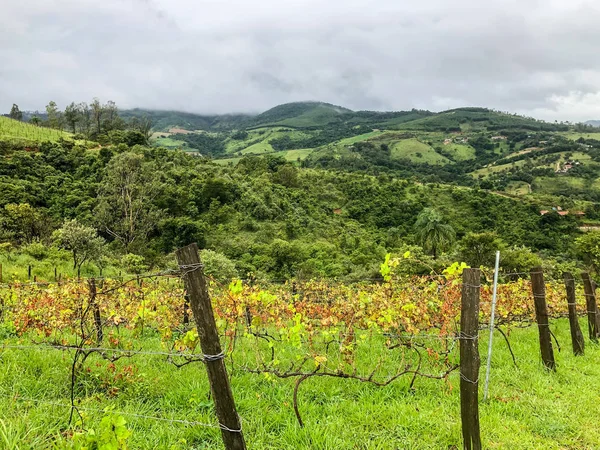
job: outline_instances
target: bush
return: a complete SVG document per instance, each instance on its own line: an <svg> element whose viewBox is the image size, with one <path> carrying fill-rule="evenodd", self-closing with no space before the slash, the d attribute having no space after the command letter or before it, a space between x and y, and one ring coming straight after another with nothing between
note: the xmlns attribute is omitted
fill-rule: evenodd
<svg viewBox="0 0 600 450"><path fill-rule="evenodd" d="M121 264L128 272L136 274L140 274L147 270L148 266L145 264L145 260L143 256L138 255L130 253L125 255L121 258Z"/></svg>
<svg viewBox="0 0 600 450"><path fill-rule="evenodd" d="M28 255L37 260L40 261L48 257L50 253L50 249L42 243L38 241L34 241L23 248L23 252Z"/></svg>
<svg viewBox="0 0 600 450"><path fill-rule="evenodd" d="M209 276L220 282L228 282L232 279L238 277L238 273L235 266L234 262L222 254L211 250L202 250L200 253L200 258L204 266L204 273Z"/></svg>

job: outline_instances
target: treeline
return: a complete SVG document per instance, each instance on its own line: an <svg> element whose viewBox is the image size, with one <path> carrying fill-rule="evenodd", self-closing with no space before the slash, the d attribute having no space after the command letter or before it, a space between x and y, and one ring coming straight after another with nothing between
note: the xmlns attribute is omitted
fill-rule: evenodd
<svg viewBox="0 0 600 450"><path fill-rule="evenodd" d="M152 120L148 117L133 117L126 121L119 114L119 110L115 102L109 101L103 104L98 98L94 98L92 102L71 103L61 110L55 102L51 101L46 105L45 114L41 115L34 114L28 117L28 122L35 125L72 132L78 138L100 142L115 143L126 143L127 145L144 144L148 143L152 128ZM17 104L13 104L8 117L20 121L25 119L24 113L19 109Z"/></svg>

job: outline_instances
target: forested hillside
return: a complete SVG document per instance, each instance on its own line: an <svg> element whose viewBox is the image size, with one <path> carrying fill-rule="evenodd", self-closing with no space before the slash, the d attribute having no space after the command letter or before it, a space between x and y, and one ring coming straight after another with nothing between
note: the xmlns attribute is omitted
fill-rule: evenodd
<svg viewBox="0 0 600 450"><path fill-rule="evenodd" d="M0 244L5 267L15 266L14 276L22 276L19 267L34 264L47 272L58 264L93 274L101 270L134 271L167 264L174 248L196 240L206 250L206 258L222 275L276 279L333 277L347 280L379 277L379 266L386 253L412 253L418 262L407 263L406 273L425 273L459 259L473 265L490 265L495 249L503 248L503 266L520 271L543 261L555 268L568 261L595 262L586 244L596 233L583 234L582 229L593 227L598 216L596 179L599 171L600 143L593 135L578 135L573 128L473 107L436 114L417 110L401 113L355 112L322 103L282 105L256 117L229 116L230 124L215 132L227 119L178 114L141 115L140 111L115 114L116 104L99 105L87 121L84 108L76 108L76 114L50 112L48 121L35 124L2 117L0 124ZM161 139L176 145L160 147ZM522 183L530 188L517 192Z"/></svg>

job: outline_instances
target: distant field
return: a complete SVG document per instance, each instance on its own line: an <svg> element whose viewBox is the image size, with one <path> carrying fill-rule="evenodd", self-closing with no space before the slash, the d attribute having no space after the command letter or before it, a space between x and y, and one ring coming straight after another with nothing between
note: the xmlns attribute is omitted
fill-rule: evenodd
<svg viewBox="0 0 600 450"><path fill-rule="evenodd" d="M475 149L469 145L459 144L450 144L446 145L442 145L442 151L456 161L460 161L469 160L475 159Z"/></svg>
<svg viewBox="0 0 600 450"><path fill-rule="evenodd" d="M578 138L591 139L600 140L600 127L598 133L582 133L573 131L565 132L556 133L563 136L569 139L576 140L580 139Z"/></svg>
<svg viewBox="0 0 600 450"><path fill-rule="evenodd" d="M540 192L555 194L564 189L596 189L600 188L600 180L590 181L583 178L567 176L562 176L558 177L537 177L533 183L534 191L542 191Z"/></svg>
<svg viewBox="0 0 600 450"><path fill-rule="evenodd" d="M245 155L248 154L259 154L270 153L274 152L274 150L272 146L267 142L263 141L250 146L242 150L241 149L241 153Z"/></svg>
<svg viewBox="0 0 600 450"><path fill-rule="evenodd" d="M505 190L508 194L520 196L526 195L530 193L530 189L529 184L521 181L511 181Z"/></svg>
<svg viewBox="0 0 600 450"><path fill-rule="evenodd" d="M0 139L4 140L26 142L43 142L48 141L55 142L62 138L72 140L72 134L67 132L38 126L4 117L0 116Z"/></svg>
<svg viewBox="0 0 600 450"><path fill-rule="evenodd" d="M163 138L159 137L152 139L152 145L159 147L163 147L173 149L186 149L188 144L183 141L178 140L168 137ZM164 133L160 133L160 135L167 135Z"/></svg>
<svg viewBox="0 0 600 450"><path fill-rule="evenodd" d="M451 162L449 159L439 154L430 146L415 139L405 139L394 144L391 151L391 157L394 159L408 159L414 162L420 163L439 164L446 164Z"/></svg>
<svg viewBox="0 0 600 450"><path fill-rule="evenodd" d="M275 154L273 155L282 156L287 160L293 162L297 161L298 159L302 160L309 156L313 151L313 149L299 149L295 150L291 150L273 153Z"/></svg>
<svg viewBox="0 0 600 450"><path fill-rule="evenodd" d="M494 173L501 172L510 168L523 166L527 162L524 160L521 160L501 165L493 165L479 169L470 174L475 176L479 175L488 175Z"/></svg>
<svg viewBox="0 0 600 450"><path fill-rule="evenodd" d="M243 154L254 153L258 154L275 151L269 143L271 140L281 138L286 136L295 141L312 136L314 133L290 129L283 127L276 127L272 128L265 128L255 129L248 131L248 137L242 140L229 138L225 141L226 153L234 155L240 152Z"/></svg>
<svg viewBox="0 0 600 450"><path fill-rule="evenodd" d="M339 140L336 144L343 145L351 145L358 142L365 141L384 134L384 131L373 131L368 133L362 134L348 138Z"/></svg>

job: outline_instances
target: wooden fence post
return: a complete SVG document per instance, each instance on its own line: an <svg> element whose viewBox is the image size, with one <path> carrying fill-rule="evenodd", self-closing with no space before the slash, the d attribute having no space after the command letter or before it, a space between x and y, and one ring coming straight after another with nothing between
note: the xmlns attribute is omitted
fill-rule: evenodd
<svg viewBox="0 0 600 450"><path fill-rule="evenodd" d="M532 290L534 299L536 319L538 326L539 337L542 359L545 367L551 370L555 370L555 363L549 326L547 306L545 296L545 285L542 267L535 267L530 271Z"/></svg>
<svg viewBox="0 0 600 450"><path fill-rule="evenodd" d="M206 281L200 261L198 247L195 243L176 250L177 260L181 270L186 291L190 297L191 307L197 329L215 405L216 414L220 425L222 437L226 450L245 450L246 446L241 427L241 423L236 408L226 369L211 302Z"/></svg>
<svg viewBox="0 0 600 450"><path fill-rule="evenodd" d="M600 319L596 302L595 290L588 272L582 272L581 275L584 285L584 291L586 299L586 306L588 321L588 327L590 340L597 342L600 332Z"/></svg>
<svg viewBox="0 0 600 450"><path fill-rule="evenodd" d="M31 265L28 265L28 280L30 280L31 279L32 269Z"/></svg>
<svg viewBox="0 0 600 450"><path fill-rule="evenodd" d="M95 279L91 278L89 281L89 286L90 304L93 310L94 320L97 336L97 342L101 343L103 339L103 335L102 322L101 318L100 309L96 299L97 292Z"/></svg>
<svg viewBox="0 0 600 450"><path fill-rule="evenodd" d="M575 283L573 275L566 271L563 275L566 290L569 319L573 351L574 355L584 355L584 339L578 320L576 306Z"/></svg>
<svg viewBox="0 0 600 450"><path fill-rule="evenodd" d="M1 262L0 264L0 283L4 282L3 281L3 273L2 269L3 269Z"/></svg>
<svg viewBox="0 0 600 450"><path fill-rule="evenodd" d="M464 450L481 450L481 444L478 405L478 391L480 360L478 345L479 310L480 282L480 269L463 269L463 278L461 308L460 351L460 383L461 415Z"/></svg>

